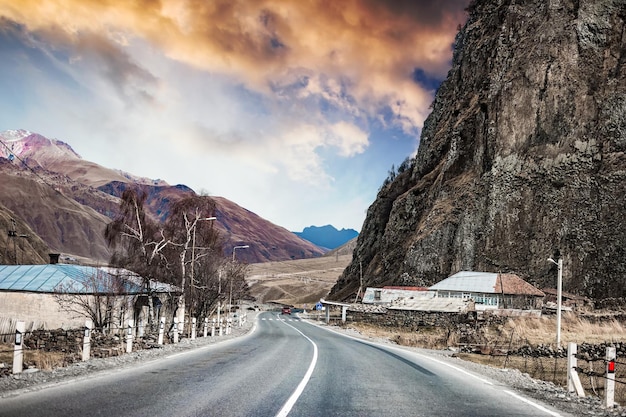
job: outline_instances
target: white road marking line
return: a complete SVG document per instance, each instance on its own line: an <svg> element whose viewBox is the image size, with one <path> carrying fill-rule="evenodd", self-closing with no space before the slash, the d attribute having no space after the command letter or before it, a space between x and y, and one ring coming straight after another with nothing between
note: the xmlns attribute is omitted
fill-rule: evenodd
<svg viewBox="0 0 626 417"><path fill-rule="evenodd" d="M395 350L415 355L427 360L429 360L449 367L458 372L460 372L476 379L488 385L494 385L493 383L454 365L439 360L426 355L391 346L381 344L347 335L322 326L318 326L314 323L308 322L310 324L315 325L320 328L348 338L369 344L387 348L391 350ZM539 404L507 390L502 391L540 410L548 414L556 417L560 417L562 415L552 411L544 407Z"/></svg>
<svg viewBox="0 0 626 417"><path fill-rule="evenodd" d="M310 342L313 346L314 350L313 357L310 365L307 371L302 380L297 387L290 397L276 416L277 417L286 417L293 407L304 390L315 368L318 356L318 347L312 340L299 330L286 323L284 324L294 329Z"/></svg>
<svg viewBox="0 0 626 417"><path fill-rule="evenodd" d="M519 400L524 402L546 413L556 417L560 417L562 415L560 414L552 411L540 405L521 396L517 394L507 390L504 390L504 392L518 399Z"/></svg>

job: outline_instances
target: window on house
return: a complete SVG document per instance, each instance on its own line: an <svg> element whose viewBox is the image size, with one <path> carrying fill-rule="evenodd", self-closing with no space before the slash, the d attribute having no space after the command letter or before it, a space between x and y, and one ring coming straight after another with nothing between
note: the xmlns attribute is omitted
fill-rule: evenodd
<svg viewBox="0 0 626 417"><path fill-rule="evenodd" d="M378 300L379 301L381 300L381 296L382 292L381 290L375 290L374 293L374 300Z"/></svg>

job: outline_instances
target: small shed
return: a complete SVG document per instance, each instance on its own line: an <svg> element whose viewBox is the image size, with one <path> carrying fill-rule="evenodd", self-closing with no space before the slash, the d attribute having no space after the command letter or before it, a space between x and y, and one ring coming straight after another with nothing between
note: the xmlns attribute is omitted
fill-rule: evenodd
<svg viewBox="0 0 626 417"><path fill-rule="evenodd" d="M470 299L474 300L476 310L532 310L541 311L544 293L515 274L466 271L461 271L449 277L430 287L429 290L435 292L437 298L449 298Z"/></svg>
<svg viewBox="0 0 626 417"><path fill-rule="evenodd" d="M418 298L428 297L429 298L433 296L428 294L428 288L424 287L386 286L381 288L367 287L362 300L362 304L369 304L388 305L400 303L412 300Z"/></svg>

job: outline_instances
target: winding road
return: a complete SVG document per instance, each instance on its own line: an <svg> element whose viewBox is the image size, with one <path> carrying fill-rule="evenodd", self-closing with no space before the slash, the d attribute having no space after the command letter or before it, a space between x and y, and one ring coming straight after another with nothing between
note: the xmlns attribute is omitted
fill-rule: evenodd
<svg viewBox="0 0 626 417"><path fill-rule="evenodd" d="M435 357L392 346L378 344L349 337L291 316L265 312L258 315L255 329L249 335L177 354L129 368L98 373L90 377L11 397L0 399L0 416L46 416L50 417L89 416L392 416L558 416L563 414L547 406L520 396L507 387L468 372Z"/></svg>

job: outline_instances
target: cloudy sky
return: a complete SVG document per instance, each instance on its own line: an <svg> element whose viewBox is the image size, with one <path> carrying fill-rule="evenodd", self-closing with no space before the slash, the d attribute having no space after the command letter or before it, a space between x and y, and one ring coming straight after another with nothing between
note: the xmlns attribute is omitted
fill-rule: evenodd
<svg viewBox="0 0 626 417"><path fill-rule="evenodd" d="M311 225L360 229L367 210L389 170L414 153L436 88L448 72L457 25L465 23L468 0L25 0L0 0L0 130L24 129L69 143L84 159L145 177L162 179L171 184L186 184L198 192L225 197L292 232Z"/></svg>

